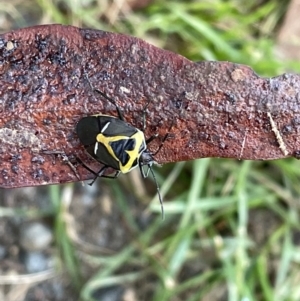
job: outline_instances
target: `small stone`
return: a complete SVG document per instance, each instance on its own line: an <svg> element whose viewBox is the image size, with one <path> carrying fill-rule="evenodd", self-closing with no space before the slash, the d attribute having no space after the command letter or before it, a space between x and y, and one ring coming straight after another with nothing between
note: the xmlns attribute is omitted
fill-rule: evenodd
<svg viewBox="0 0 300 301"><path fill-rule="evenodd" d="M42 253L38 252L30 252L24 254L24 264L28 273L35 273L44 271L48 268L49 262L48 258Z"/></svg>
<svg viewBox="0 0 300 301"><path fill-rule="evenodd" d="M47 226L42 223L38 222L33 222L26 224L21 228L20 233L20 243L23 248L28 251L37 251L47 249L51 242L52 242L53 236L51 230Z"/></svg>

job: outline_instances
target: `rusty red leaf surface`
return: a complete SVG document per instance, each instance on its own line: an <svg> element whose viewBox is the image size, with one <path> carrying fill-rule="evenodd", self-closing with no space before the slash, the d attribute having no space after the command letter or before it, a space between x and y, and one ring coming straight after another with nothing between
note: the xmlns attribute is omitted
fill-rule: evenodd
<svg viewBox="0 0 300 301"><path fill-rule="evenodd" d="M155 152L167 132L169 135L162 148L154 157L159 164L206 157L217 157L260 160L275 159L291 156L300 158L300 140L298 134L300 127L299 101L300 89L300 77L296 74L286 74L272 78L260 78L250 67L227 62L193 62L177 54L157 48L137 38L120 34L60 25L47 25L21 29L0 35L0 138L1 142L0 157L0 187L16 187L60 183L93 178L82 166L75 165L75 173L70 162L63 159L72 155L77 156L97 172L101 166L86 154L76 135L75 128L78 120L84 116L100 113L117 116L115 107L92 89L91 85L116 101L123 113L127 122L139 128L143 126L143 109L148 102L145 136L159 135L148 146L151 151Z"/></svg>

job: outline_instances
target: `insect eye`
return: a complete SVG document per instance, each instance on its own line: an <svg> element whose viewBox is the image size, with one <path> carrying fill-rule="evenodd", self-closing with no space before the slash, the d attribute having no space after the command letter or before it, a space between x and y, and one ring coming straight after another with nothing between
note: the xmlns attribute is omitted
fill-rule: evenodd
<svg viewBox="0 0 300 301"><path fill-rule="evenodd" d="M142 151L139 161L140 166L148 165L148 166L150 165L151 166L154 161L153 157L152 156L149 152L150 151L144 151L143 153Z"/></svg>

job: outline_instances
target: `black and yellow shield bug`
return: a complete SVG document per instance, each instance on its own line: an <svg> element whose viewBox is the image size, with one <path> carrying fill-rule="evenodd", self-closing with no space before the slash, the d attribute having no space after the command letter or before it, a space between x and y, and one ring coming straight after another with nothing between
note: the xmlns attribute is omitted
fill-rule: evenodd
<svg viewBox="0 0 300 301"><path fill-rule="evenodd" d="M94 172L80 160L79 161L82 165L96 176L92 183L99 177L112 178L117 178L120 173L127 173L139 166L142 177L147 178L150 171L156 184L157 191L162 210L162 214L164 217L163 203L158 184L151 165L156 163L153 156L147 148L147 144L157 136L150 137L146 141L143 131L129 124L125 121L119 108L113 100L100 91L94 90L116 106L118 117L107 115L92 115L81 118L77 124L76 129L77 135L80 141L84 146L88 154L92 156L96 160L104 165L98 172ZM105 175L104 173L108 168L112 168L116 170L115 175ZM146 173L143 166L148 166L148 170ZM144 115L147 107L142 111ZM144 119L144 130L145 128L145 117ZM161 149L161 145L156 153Z"/></svg>

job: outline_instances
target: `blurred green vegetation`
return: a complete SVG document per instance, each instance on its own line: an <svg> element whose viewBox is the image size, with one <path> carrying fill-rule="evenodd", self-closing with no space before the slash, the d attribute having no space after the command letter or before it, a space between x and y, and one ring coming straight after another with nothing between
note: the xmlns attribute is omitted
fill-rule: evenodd
<svg viewBox="0 0 300 301"><path fill-rule="evenodd" d="M64 226L64 207L61 198L66 189L73 189L73 185L49 187L56 210L56 241L61 250L61 259L67 267L74 285L80 292L81 300L91 300L96 290L114 285L139 283L143 279L148 282L148 291L138 300L169 301L184 300L188 301L205 300L300 300L300 255L300 231L299 209L300 203L300 163L293 159L264 162L241 161L226 159L203 159L185 163L171 164L159 169L155 169L165 201L165 221L161 221L159 202L155 196L148 208L153 213L147 227L141 227L133 214L128 199L134 198L128 191L128 184L118 180L111 182L101 181L111 189L115 202L120 209L131 239L125 247L112 255L90 255L90 259L99 270L91 277L82 277L75 249ZM1 30L43 23L60 23L130 34L146 40L158 46L181 54L194 61L207 60L223 60L250 65L259 75L274 77L288 70L300 71L299 63L278 61L274 54L275 38L288 5L288 1L272 0L267 1L259 0L148 1L149 5L136 9L125 1L59 0L32 0L24 2L16 1L0 5L0 13L6 17Z"/></svg>

